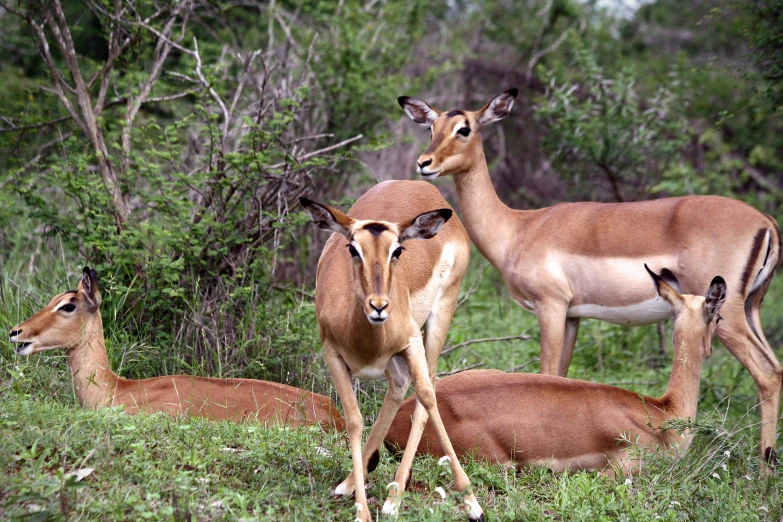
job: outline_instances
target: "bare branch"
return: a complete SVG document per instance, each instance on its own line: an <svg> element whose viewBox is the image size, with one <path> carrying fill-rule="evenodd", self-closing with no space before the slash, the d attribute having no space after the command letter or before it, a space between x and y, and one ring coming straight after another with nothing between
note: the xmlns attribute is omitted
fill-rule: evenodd
<svg viewBox="0 0 783 522"><path fill-rule="evenodd" d="M19 126L14 126L10 120L5 120L13 127L0 128L0 133L19 132L30 130L37 129L54 125L63 122L67 120L72 119L72 116L65 116L48 121L36 124L25 125Z"/></svg>
<svg viewBox="0 0 783 522"><path fill-rule="evenodd" d="M441 353L441 356L445 355L455 350L474 344L492 342L497 342L517 340L527 340L531 337L526 333L531 329L527 329L523 334L512 336L477 339L469 340L455 345L447 346L444 349Z"/></svg>
<svg viewBox="0 0 783 522"><path fill-rule="evenodd" d="M437 373L437 378L441 378L449 376L466 371L484 366L485 365L484 361L479 363L476 363L465 367L450 371Z"/></svg>
<svg viewBox="0 0 783 522"><path fill-rule="evenodd" d="M294 159L297 163L301 163L312 157L337 149L364 137L360 134L353 137L328 147L308 153ZM282 162L266 167L269 170L279 169L288 165L290 162Z"/></svg>

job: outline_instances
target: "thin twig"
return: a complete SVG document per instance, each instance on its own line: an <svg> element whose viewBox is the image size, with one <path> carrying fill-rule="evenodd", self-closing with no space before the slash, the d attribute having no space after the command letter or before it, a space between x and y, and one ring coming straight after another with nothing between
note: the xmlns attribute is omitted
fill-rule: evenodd
<svg viewBox="0 0 783 522"><path fill-rule="evenodd" d="M363 134L360 134L325 148L308 153L294 159L297 163L301 163L312 157L337 149L357 140L363 138ZM281 162L265 168L269 170L282 168L289 164L289 162Z"/></svg>
<svg viewBox="0 0 783 522"><path fill-rule="evenodd" d="M516 366L510 369L507 373L513 373L524 368L529 365L540 360L540 356L533 359L524 363Z"/></svg>
<svg viewBox="0 0 783 522"><path fill-rule="evenodd" d="M459 373L480 367L484 366L485 362L476 363L465 367L450 371L437 373L438 378L450 376Z"/></svg>
<svg viewBox="0 0 783 522"><path fill-rule="evenodd" d="M527 340L531 337L526 333L531 329L527 329L524 333L513 336L475 339L462 342L455 345L447 346L444 349L441 353L441 356L449 353L455 350L474 344L489 342L497 342L517 340Z"/></svg>

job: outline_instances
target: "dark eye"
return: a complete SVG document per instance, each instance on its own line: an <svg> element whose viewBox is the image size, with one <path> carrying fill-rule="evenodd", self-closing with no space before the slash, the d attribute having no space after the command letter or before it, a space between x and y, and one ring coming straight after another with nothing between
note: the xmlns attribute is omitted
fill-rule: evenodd
<svg viewBox="0 0 783 522"><path fill-rule="evenodd" d="M465 137L469 136L470 132L470 128L466 127L463 127L457 131L457 135L458 134L464 137Z"/></svg>
<svg viewBox="0 0 783 522"><path fill-rule="evenodd" d="M402 253L402 251L405 249L401 246L394 250L394 251L392 254L392 259L398 259Z"/></svg>
<svg viewBox="0 0 783 522"><path fill-rule="evenodd" d="M720 321L723 318L719 316L718 316L716 320L716 324L715 322L716 326L717 326L717 325Z"/></svg>
<svg viewBox="0 0 783 522"><path fill-rule="evenodd" d="M58 310L63 311L69 313L74 311L75 309L75 305L71 304L67 304L63 306Z"/></svg>
<svg viewBox="0 0 783 522"><path fill-rule="evenodd" d="M349 252L351 255L351 256L355 258L359 258L360 257L358 252L354 246L350 244L348 246Z"/></svg>

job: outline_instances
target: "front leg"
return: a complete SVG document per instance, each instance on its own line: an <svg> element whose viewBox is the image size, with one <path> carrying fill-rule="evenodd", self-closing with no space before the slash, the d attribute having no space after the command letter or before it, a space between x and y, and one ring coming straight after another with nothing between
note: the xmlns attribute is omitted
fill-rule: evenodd
<svg viewBox="0 0 783 522"><path fill-rule="evenodd" d="M435 382L438 361L447 337L450 323L455 311L460 286L454 285L440 300L434 308L438 311L431 313L424 325L424 345L428 376L431 383ZM383 509L384 513L389 514L396 513L403 494L411 478L412 464L428 419L428 413L421 403L417 399L414 411L408 440L395 478L394 485L390 490Z"/></svg>
<svg viewBox="0 0 783 522"><path fill-rule="evenodd" d="M412 337L404 354L416 387L417 398L428 414L435 428L441 447L448 458L454 481L455 490L465 493L463 501L466 507L469 520L475 521L484 520L483 512L473 492L469 479L461 466L451 443L449 439L438 410L434 388L430 380L424 348L421 337ZM405 475L409 474L409 470L398 470L398 475L403 471L407 471Z"/></svg>
<svg viewBox="0 0 783 522"><path fill-rule="evenodd" d="M559 375L563 350L568 304L555 301L543 301L535 303L535 308L539 323L541 352L540 361L540 373L547 375Z"/></svg>
<svg viewBox="0 0 783 522"><path fill-rule="evenodd" d="M324 340L323 345L327 363L339 398L343 406L350 444L353 470L352 475L355 479L355 496L357 512L356 518L362 522L368 522L372 520L367 503L364 480L364 473L361 448L363 419L355 396L353 391L350 371L346 363L337 351L331 347L328 342Z"/></svg>
<svg viewBox="0 0 783 522"><path fill-rule="evenodd" d="M394 356L389 362L385 373L387 380L387 392L381 409L362 452L362 459L364 475L374 470L379 458L379 448L389 429L410 386L411 378L406 361L400 356ZM352 472L335 490L336 495L349 495L354 492L356 482Z"/></svg>

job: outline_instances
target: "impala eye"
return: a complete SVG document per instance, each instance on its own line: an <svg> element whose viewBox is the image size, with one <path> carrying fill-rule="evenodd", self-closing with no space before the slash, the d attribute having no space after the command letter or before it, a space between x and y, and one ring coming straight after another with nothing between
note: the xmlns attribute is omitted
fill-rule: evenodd
<svg viewBox="0 0 783 522"><path fill-rule="evenodd" d="M356 249L352 244L349 244L348 247L349 252L353 258L360 258L359 252Z"/></svg>
<svg viewBox="0 0 783 522"><path fill-rule="evenodd" d="M716 324L715 322L716 326L717 326L717 325L720 321L723 318L720 316L718 316L716 320Z"/></svg>
<svg viewBox="0 0 783 522"><path fill-rule="evenodd" d="M470 128L468 127L463 127L457 131L457 135L458 134L464 137L465 137L469 136L470 132Z"/></svg>
<svg viewBox="0 0 783 522"><path fill-rule="evenodd" d="M401 246L394 250L394 251L391 256L392 258L393 259L397 259L401 256L402 252L405 249Z"/></svg>
<svg viewBox="0 0 783 522"><path fill-rule="evenodd" d="M63 311L69 313L74 311L76 307L75 306L75 305L69 303L59 308L59 311Z"/></svg>

